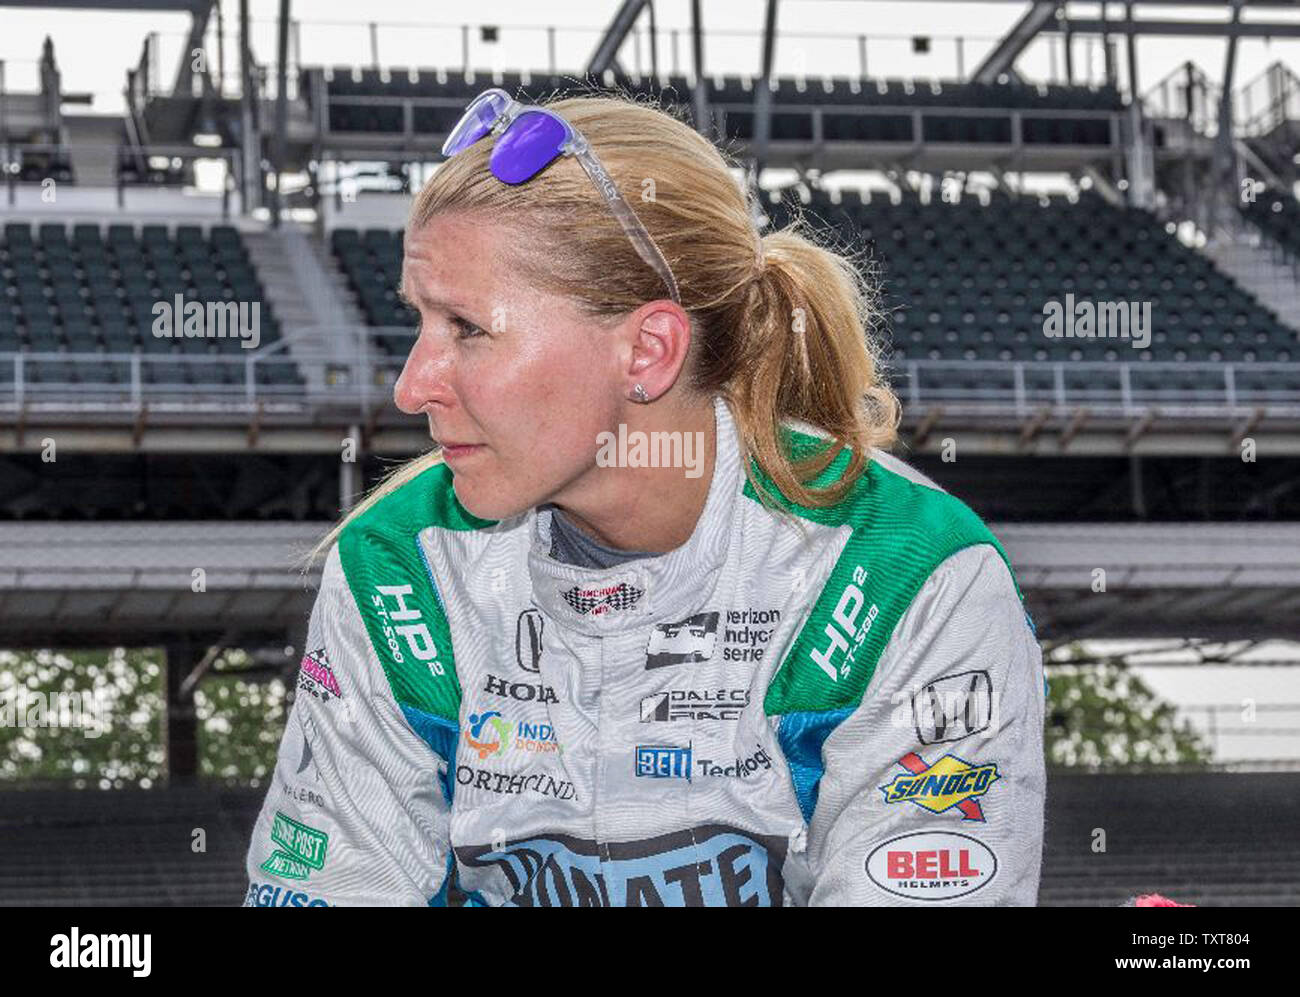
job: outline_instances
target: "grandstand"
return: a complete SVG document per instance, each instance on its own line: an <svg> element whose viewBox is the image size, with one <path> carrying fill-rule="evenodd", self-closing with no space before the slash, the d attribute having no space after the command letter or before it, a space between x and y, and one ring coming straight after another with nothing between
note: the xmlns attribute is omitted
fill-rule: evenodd
<svg viewBox="0 0 1300 997"><path fill-rule="evenodd" d="M80 795L41 786L3 810L0 903L229 903L240 898L242 850L262 791L200 783L192 695L222 649L249 649L258 682L290 679L316 575L296 571L303 553L393 461L428 448L424 426L396 412L390 393L413 337L414 316L397 298L404 212L466 101L491 84L533 99L560 91L613 92L659 103L732 152L773 230L800 218L835 244L861 253L880 292L880 337L888 375L904 404L901 453L985 515L1011 555L1040 635L1049 646L1102 638L1294 639L1300 588L1300 79L1282 57L1241 86L1229 57L1221 74L1189 62L1144 88L1134 38L1206 34L1233 52L1257 38L1300 38L1300 25L1260 21L1281 3L1252 3L1254 20L1096 20L1085 4L1028 2L976 63L936 77L867 71L871 0L843 37L858 41L859 65L815 75L780 71L774 15L754 36L750 70L705 59L705 26L687 24L692 64L682 67L644 0L620 2L587 60L563 65L538 53L503 70L469 50L470 25L416 67L379 58L355 66L310 51L284 4L276 51L254 51L252 27L207 0L139 0L136 9L188 13L184 47L210 56L159 70L162 46L149 34L133 63L105 61L125 99L121 114L66 113L90 96L63 91L56 40L43 45L29 85L0 82L0 214L0 648L160 646L166 650L168 789ZM1042 903L1108 905L1150 888L1209 905L1300 903L1294 771L1053 774ZM1127 337L1055 337L1046 332L1053 305L1123 305ZM225 336L184 335L188 304L199 322L246 317ZM196 856L175 846L180 825L209 828L210 852ZM1095 826L1109 827L1113 848L1098 862L1087 837ZM158 335L158 304L177 310L174 336ZM1101 78L1079 54L1095 41L1104 53ZM206 590L190 589L191 566L206 565ZM1101 566L1111 582L1098 593L1092 572Z"/></svg>

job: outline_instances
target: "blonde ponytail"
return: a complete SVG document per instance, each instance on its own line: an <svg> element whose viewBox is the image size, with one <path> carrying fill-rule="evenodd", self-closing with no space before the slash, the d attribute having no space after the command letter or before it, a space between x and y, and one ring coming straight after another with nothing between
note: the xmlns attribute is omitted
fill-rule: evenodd
<svg viewBox="0 0 1300 997"><path fill-rule="evenodd" d="M886 449L894 444L900 411L896 397L880 378L870 328L875 316L870 261L820 246L801 217L786 228L763 237L763 266L734 310L738 367L725 382L742 438L763 471L786 499L801 506L822 507L839 503L863 471L873 448ZM794 458L783 443L783 422L798 421L822 430L833 442L811 458ZM808 485L847 448L850 452L849 462L835 481L822 488Z"/></svg>

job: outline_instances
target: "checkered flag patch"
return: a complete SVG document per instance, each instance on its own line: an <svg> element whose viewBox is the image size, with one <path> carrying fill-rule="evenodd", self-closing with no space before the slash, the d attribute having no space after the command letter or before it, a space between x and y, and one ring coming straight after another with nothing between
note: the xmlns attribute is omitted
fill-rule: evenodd
<svg viewBox="0 0 1300 997"><path fill-rule="evenodd" d="M635 588L623 581L617 585L594 588L585 588L577 586L564 592L562 597L578 613L584 615L601 615L612 610L630 610L644 594L644 590Z"/></svg>

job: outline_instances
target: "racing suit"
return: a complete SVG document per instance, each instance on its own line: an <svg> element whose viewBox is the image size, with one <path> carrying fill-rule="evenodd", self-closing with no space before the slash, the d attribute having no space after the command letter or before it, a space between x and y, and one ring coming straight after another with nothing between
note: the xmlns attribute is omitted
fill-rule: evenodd
<svg viewBox="0 0 1300 997"><path fill-rule="evenodd" d="M347 526L325 564L293 707L248 854L248 905L781 905L1034 904L1039 883L1045 786L1042 741L1044 690L1041 653L1004 552L972 511L909 467L880 452L842 502L820 510L787 504L755 465L754 476L786 511L762 503L744 471L733 417L719 397L715 467L705 507L689 541L675 550L601 570L565 564L549 556L552 512L540 508L499 523L476 519L457 503L446 466L438 464L386 496ZM786 427L796 455L825 445L813 432ZM847 458L843 453L819 480L831 481Z"/></svg>

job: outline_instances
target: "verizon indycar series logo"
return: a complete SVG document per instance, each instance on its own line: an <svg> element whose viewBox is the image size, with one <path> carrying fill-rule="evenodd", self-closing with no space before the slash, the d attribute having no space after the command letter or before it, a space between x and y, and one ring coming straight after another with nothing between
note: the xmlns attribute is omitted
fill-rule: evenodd
<svg viewBox="0 0 1300 997"><path fill-rule="evenodd" d="M707 612L694 615L678 622L655 625L647 644L646 670L678 664L702 662L712 658L716 644L719 612Z"/></svg>
<svg viewBox="0 0 1300 997"><path fill-rule="evenodd" d="M998 865L995 853L980 841L967 835L947 832L917 832L897 837L880 845L871 852L865 863L867 875L880 888L897 896L928 901L944 901L974 893L992 881L996 874Z"/></svg>
<svg viewBox="0 0 1300 997"><path fill-rule="evenodd" d="M781 906L784 890L782 874L788 838L755 834L722 825L704 825L651 838L626 842L600 842L557 834L509 842L496 849L492 845L456 847L455 852L462 869L462 884L467 890L497 892L483 870L498 869L507 906Z"/></svg>
<svg viewBox="0 0 1300 997"><path fill-rule="evenodd" d="M995 763L975 765L949 753L928 766L918 754L908 753L897 763L907 771L880 788L887 804L910 803L937 815L955 807L965 820L984 822L985 818L977 797L983 796L1000 777Z"/></svg>

